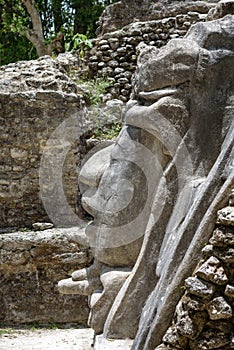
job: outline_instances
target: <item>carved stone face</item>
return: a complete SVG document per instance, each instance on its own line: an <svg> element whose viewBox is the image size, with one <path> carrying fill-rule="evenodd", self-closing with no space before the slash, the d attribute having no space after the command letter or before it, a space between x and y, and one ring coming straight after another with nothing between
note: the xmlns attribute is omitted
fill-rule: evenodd
<svg viewBox="0 0 234 350"><path fill-rule="evenodd" d="M179 40L174 40L165 50L161 50L154 59L144 65L136 85L141 99L152 101L163 98L159 103L148 107L134 105L126 114L126 122L135 126L125 126L110 154L111 162L100 178L99 186L90 188L84 193L82 200L84 208L94 217L94 221L86 230L95 258L99 261L111 266L130 266L134 265L142 243L142 239L149 217L153 198L164 169L170 158L168 155L173 156L181 140L179 132L169 132L170 124L167 120L171 118L177 118L181 125L179 130L183 129L182 134L186 131L186 126L183 121L188 119L186 107L178 98L167 98L172 95L178 95L177 86L188 82L196 69L199 50L199 46L193 45L191 51L191 42L184 43ZM168 142L169 151L164 147L169 134L171 138ZM152 90L157 90L155 95L151 95ZM89 169L92 163L92 157L88 164ZM104 161L100 155L100 164ZM157 214L160 215L160 207Z"/></svg>
<svg viewBox="0 0 234 350"><path fill-rule="evenodd" d="M199 176L206 176L216 156L214 149L219 150L221 139L221 121L218 115L223 104L213 87L218 83L215 79L220 79L220 75L216 68L216 61L220 57L199 46L199 34L197 41L190 39L178 39L172 40L164 47L158 51L153 52L151 58L141 64L136 80L135 89L135 97L138 101L130 101L125 114L126 125L123 129L110 155L111 160L109 165L100 178L99 186L88 190L83 197L84 208L95 218L93 222L86 231L96 259L101 262L111 266L132 266L136 260L149 219L152 205L152 201L156 194L158 183L163 179L162 175L170 159L174 157L186 134L188 142L181 152L180 166L184 181L193 175L193 167ZM190 152L192 156L192 166L188 167L186 162ZM210 126L215 119L214 131L210 132ZM205 143L208 137L211 141L209 146ZM206 79L207 72L211 78ZM201 129L201 121L205 127ZM198 168L202 163L202 168Z"/></svg>
<svg viewBox="0 0 234 350"><path fill-rule="evenodd" d="M86 228L86 232L95 257L99 261L110 266L133 266L139 253L140 248L142 244L142 239L148 219L149 215L151 201L154 188L161 175L162 169L156 166L157 159L155 159L150 147L159 147L153 139L152 135L148 134L140 129L132 127L124 127L115 145L95 155L96 159L100 154L100 166L101 164L101 153L106 152L107 159L109 150L111 159L108 166L100 177L98 186L92 186L84 192L82 199L83 206L94 218L93 222ZM89 170L92 165L92 156L80 173L84 174L86 166ZM155 178L150 180L150 172L154 174Z"/></svg>

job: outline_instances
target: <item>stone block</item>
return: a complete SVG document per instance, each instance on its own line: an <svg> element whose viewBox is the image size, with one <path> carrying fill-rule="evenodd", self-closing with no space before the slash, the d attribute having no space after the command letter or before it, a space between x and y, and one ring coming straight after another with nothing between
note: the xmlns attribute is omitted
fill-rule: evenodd
<svg viewBox="0 0 234 350"><path fill-rule="evenodd" d="M209 315L210 319L213 320L225 319L229 319L231 318L233 314L231 306L229 305L223 297L216 297L208 304L207 308Z"/></svg>
<svg viewBox="0 0 234 350"><path fill-rule="evenodd" d="M234 226L234 207L232 206L228 206L218 211L217 216L217 223L230 226Z"/></svg>
<svg viewBox="0 0 234 350"><path fill-rule="evenodd" d="M213 284L203 281L200 279L196 277L190 277L185 280L185 285L189 293L190 293L203 299L207 299L209 300L213 295L215 291L215 287Z"/></svg>
<svg viewBox="0 0 234 350"><path fill-rule="evenodd" d="M234 286L232 285L227 285L225 289L225 295L230 298L233 299L234 299Z"/></svg>
<svg viewBox="0 0 234 350"><path fill-rule="evenodd" d="M88 248L83 244L83 236L77 227L69 229L56 229L34 232L18 232L6 234L0 234L0 307L1 311L0 316L0 321L2 325L11 325L37 323L44 324L53 323L75 323L86 324L88 319L89 309L87 297L83 296L59 295L57 285L58 280L67 277L77 266L84 267L90 263L92 257Z"/></svg>
<svg viewBox="0 0 234 350"><path fill-rule="evenodd" d="M207 281L220 285L226 284L228 281L228 279L224 269L222 266L220 261L216 258L212 256L206 262L202 264L196 272L197 276L198 276Z"/></svg>

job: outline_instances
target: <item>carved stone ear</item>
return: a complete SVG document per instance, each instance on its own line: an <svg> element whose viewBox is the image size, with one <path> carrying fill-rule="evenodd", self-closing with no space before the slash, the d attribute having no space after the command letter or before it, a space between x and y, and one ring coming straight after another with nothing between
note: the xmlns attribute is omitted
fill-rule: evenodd
<svg viewBox="0 0 234 350"><path fill-rule="evenodd" d="M201 80L203 77L206 70L211 63L211 55L209 51L205 49L201 48L199 51L198 63L197 64L196 78L199 80Z"/></svg>
<svg viewBox="0 0 234 350"><path fill-rule="evenodd" d="M222 60L226 57L234 57L234 52L229 50L221 49L209 51L209 50L202 48L200 48L196 74L196 78L200 80L202 79L205 73L208 68Z"/></svg>

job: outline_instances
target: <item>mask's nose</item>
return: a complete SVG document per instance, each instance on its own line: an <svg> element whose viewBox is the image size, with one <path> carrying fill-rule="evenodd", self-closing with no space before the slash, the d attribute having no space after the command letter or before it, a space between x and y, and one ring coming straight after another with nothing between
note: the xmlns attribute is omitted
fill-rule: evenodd
<svg viewBox="0 0 234 350"><path fill-rule="evenodd" d="M101 178L105 170L106 170L110 163L111 156L111 152L114 146L114 144L111 145L100 150L93 154L85 163L82 167L79 176L79 183L85 185L89 187L98 187Z"/></svg>
<svg viewBox="0 0 234 350"><path fill-rule="evenodd" d="M96 212L95 207L96 207L95 202L95 195L100 181L104 172L110 164L111 154L113 148L113 144L100 150L93 154L86 162L81 169L79 176L79 184L82 195L83 193L82 200L82 206L87 212L93 216L95 216Z"/></svg>

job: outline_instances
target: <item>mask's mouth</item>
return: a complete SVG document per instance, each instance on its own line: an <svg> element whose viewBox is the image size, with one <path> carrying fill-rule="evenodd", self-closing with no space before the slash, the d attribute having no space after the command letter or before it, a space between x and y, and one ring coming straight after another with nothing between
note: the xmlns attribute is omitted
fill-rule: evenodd
<svg viewBox="0 0 234 350"><path fill-rule="evenodd" d="M139 92L139 95L140 99L151 102L155 102L164 97L170 96L175 94L180 88L186 84L187 83L183 83L175 86L169 86L159 89L151 91L146 91L148 92L143 91Z"/></svg>
<svg viewBox="0 0 234 350"><path fill-rule="evenodd" d="M139 93L139 97L147 101L156 101L161 98L167 96L173 95L176 91L178 89L174 88L168 88L167 86L167 88L156 90L148 92L143 92L143 91Z"/></svg>

